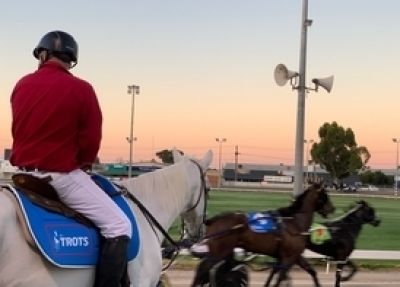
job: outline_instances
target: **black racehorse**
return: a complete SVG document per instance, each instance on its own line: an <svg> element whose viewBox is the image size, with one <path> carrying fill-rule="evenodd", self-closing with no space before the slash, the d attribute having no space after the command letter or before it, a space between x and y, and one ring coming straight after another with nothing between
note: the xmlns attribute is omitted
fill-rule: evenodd
<svg viewBox="0 0 400 287"><path fill-rule="evenodd" d="M302 264L301 255L306 246L307 240L307 233L313 220L315 211L325 217L335 210L323 185L315 183L306 189L302 194L298 196L290 206L279 209L278 212L285 217L291 215L289 219L283 219L282 226L278 232L260 233L253 231L249 226L247 214L242 212L233 212L220 214L206 221L207 230L205 239L202 244L208 246L208 251L207 256L199 266L195 279L192 286L205 286L201 274L209 274L208 270L212 269L215 264L221 264L230 272L224 274L233 276L237 273L231 272L236 266L233 256L235 247L239 247L249 252L260 254L269 255L277 259L277 263L273 268L265 286L269 286L275 273L279 273L275 286L279 286L282 281L287 279L287 273L293 264ZM245 284L237 285L227 282L215 286L246 286ZM315 286L320 286L317 279L316 274L313 275ZM308 272L315 272L312 268Z"/></svg>
<svg viewBox="0 0 400 287"><path fill-rule="evenodd" d="M324 223L331 235L330 239L324 241L319 244L313 243L309 235L306 248L315 252L329 257L329 259L337 262L336 267L336 274L335 287L339 287L341 281L347 281L354 275L357 270L356 266L349 258L355 247L357 239L361 231L364 224L370 224L373 226L377 226L380 224L380 220L377 216L374 208L370 206L365 200L359 200L352 206L351 206L349 211L335 220ZM350 273L346 277L342 277L342 270L346 267L350 268ZM311 268L309 265L307 268Z"/></svg>

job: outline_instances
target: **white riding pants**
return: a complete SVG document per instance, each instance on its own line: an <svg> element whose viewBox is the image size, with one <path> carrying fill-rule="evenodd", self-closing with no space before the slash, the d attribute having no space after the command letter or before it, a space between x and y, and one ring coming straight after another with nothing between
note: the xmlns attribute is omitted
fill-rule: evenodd
<svg viewBox="0 0 400 287"><path fill-rule="evenodd" d="M49 182L54 188L63 203L86 217L94 223L100 230L102 236L106 238L113 238L119 236L125 235L130 238L132 234L132 227L129 219L125 214L103 190L93 181L89 175L80 169L77 169L67 173L46 172L36 173L39 177L50 175L53 179Z"/></svg>

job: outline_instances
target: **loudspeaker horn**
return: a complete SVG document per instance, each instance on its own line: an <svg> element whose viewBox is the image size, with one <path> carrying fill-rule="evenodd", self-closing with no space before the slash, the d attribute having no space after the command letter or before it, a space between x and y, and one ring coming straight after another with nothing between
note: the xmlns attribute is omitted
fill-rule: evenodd
<svg viewBox="0 0 400 287"><path fill-rule="evenodd" d="M329 94L331 90L333 85L334 78L333 74L332 76L324 78L318 78L312 79L312 81L315 85L316 86L315 89L317 91L319 86L320 86L325 89Z"/></svg>
<svg viewBox="0 0 400 287"><path fill-rule="evenodd" d="M298 76L298 73L293 71L288 70L284 64L278 64L275 69L274 72L274 79L278 86L284 86L287 82L289 80L293 78Z"/></svg>

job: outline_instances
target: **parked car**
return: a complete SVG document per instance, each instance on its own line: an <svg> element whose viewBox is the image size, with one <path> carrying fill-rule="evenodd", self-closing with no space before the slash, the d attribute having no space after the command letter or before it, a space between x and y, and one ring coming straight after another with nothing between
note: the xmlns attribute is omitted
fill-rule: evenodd
<svg viewBox="0 0 400 287"><path fill-rule="evenodd" d="M354 185L344 185L342 189L344 193L345 192L355 192L359 189Z"/></svg>
<svg viewBox="0 0 400 287"><path fill-rule="evenodd" d="M362 185L358 187L358 190L362 192L362 191L375 192L379 191L379 188L374 185L368 184L366 185Z"/></svg>

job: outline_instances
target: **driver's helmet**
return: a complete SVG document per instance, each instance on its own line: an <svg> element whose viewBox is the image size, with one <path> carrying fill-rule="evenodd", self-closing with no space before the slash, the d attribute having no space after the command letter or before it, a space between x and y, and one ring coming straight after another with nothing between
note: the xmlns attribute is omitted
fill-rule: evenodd
<svg viewBox="0 0 400 287"><path fill-rule="evenodd" d="M33 52L34 57L38 59L40 52L44 50L48 51L49 55L53 56L67 63L69 63L73 66L77 65L78 55L78 45L74 38L69 34L65 32L61 31L53 31L49 32L43 36Z"/></svg>

